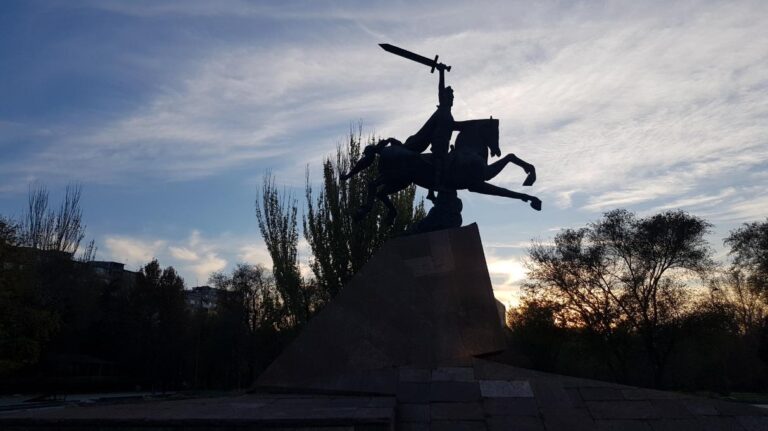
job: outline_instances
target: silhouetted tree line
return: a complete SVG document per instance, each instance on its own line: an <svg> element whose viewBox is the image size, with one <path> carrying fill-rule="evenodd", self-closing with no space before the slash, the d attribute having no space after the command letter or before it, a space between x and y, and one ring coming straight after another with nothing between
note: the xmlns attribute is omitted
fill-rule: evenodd
<svg viewBox="0 0 768 431"><path fill-rule="evenodd" d="M94 243L80 251L85 229L79 204L80 187L69 187L58 210L49 208L47 191L40 187L31 188L27 213L19 221L0 216L0 392L37 390L226 388L247 387L324 304L334 297L386 239L405 232L424 215L423 203L415 204L415 188L406 189L394 198L400 216L393 226L386 226L382 207L360 224L350 219L365 194L365 183L377 174L373 168L344 183L338 179L360 155L362 139L358 133L323 162L323 181L319 190L314 190L307 175L303 213L300 221L298 200L278 189L274 176L266 175L256 203L256 218L273 264L272 269L239 263L231 272L212 274L209 282L216 290L215 307L188 304L183 281L172 267L164 268L154 259L137 272L103 273L94 270ZM725 241L732 259L727 266L716 264L705 238L712 226L703 219L678 210L642 217L617 209L583 228L562 230L551 242L536 242L529 251L529 278L521 305L508 313L510 347L508 359L521 366L647 386L726 392L736 390L764 390L768 381L768 221L746 224L732 232ZM300 272L299 239L302 234L310 247L309 274Z"/></svg>
<svg viewBox="0 0 768 431"><path fill-rule="evenodd" d="M727 393L731 391L764 391L768 384L768 221L745 224L729 234L724 243L730 248L731 263L725 266L715 262L705 236L712 226L704 220L682 211L668 211L641 218L624 209L605 213L603 218L580 229L564 229L550 242L534 242L528 253L529 280L525 285L521 305L508 311L507 319L510 329L511 359L514 363L553 372L610 380L636 385Z"/></svg>
<svg viewBox="0 0 768 431"><path fill-rule="evenodd" d="M350 218L363 198L366 182L375 176L375 169L343 183L338 179L359 156L364 139L359 134L350 134L349 141L323 162L323 182L318 191L312 188L308 171L305 192L306 206L300 221L298 200L278 189L273 175L266 175L256 202L256 219L274 266L270 270L258 265L238 264L230 273L212 273L209 282L217 292L213 307L189 305L186 299L184 282L172 267L164 268L154 259L137 271L106 275L93 269L94 242L77 254L85 234L78 186L68 187L58 211L50 208L47 189L39 187L30 188L28 209L20 221L0 217L0 391L119 389L166 390L186 388L246 388L321 307L331 299L387 238L402 234L424 216L423 202L415 205L415 186L403 191L393 199L401 215L393 226L385 226L381 207L362 223L353 223ZM300 232L310 245L309 274L301 275L299 250Z"/></svg>

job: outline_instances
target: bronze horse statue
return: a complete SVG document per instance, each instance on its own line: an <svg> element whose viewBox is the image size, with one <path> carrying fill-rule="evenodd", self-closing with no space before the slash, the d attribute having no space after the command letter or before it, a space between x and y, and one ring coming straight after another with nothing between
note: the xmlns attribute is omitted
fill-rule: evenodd
<svg viewBox="0 0 768 431"><path fill-rule="evenodd" d="M358 210L354 219L362 219L372 208L376 197L389 209L384 223L392 224L397 214L395 208L388 196L404 189L412 183L427 189L468 190L472 192L523 200L530 203L531 208L541 211L541 200L534 196L509 190L486 182L499 174L508 163L512 163L522 168L528 174L522 185L529 186L537 179L534 166L518 158L512 153L489 165L488 161L489 151L491 156L500 156L498 125L498 119L488 119L454 122L454 129L459 131L454 146L448 156L448 170L440 186L436 185L434 169L431 154L420 154L393 138L386 139L365 147L361 158L347 174L342 175L341 180L348 179L371 165L379 154L378 177L368 183L368 193L365 201Z"/></svg>

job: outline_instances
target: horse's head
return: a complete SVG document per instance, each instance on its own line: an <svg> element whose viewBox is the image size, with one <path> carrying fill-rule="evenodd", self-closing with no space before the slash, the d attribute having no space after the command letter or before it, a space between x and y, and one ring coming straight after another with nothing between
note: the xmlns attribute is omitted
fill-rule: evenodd
<svg viewBox="0 0 768 431"><path fill-rule="evenodd" d="M489 118L491 119L472 120L455 122L455 128L459 131L455 145L457 151L471 151L486 158L490 149L490 155L495 157L501 155L499 144L499 133L498 129L499 123L498 119Z"/></svg>

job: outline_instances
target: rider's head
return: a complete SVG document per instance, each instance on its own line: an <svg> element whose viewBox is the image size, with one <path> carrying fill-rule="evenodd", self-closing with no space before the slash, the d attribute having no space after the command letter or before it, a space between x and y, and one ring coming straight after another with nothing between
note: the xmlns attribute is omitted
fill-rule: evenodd
<svg viewBox="0 0 768 431"><path fill-rule="evenodd" d="M439 94L439 101L440 105L449 107L453 105L454 96L453 89L449 86L442 90Z"/></svg>

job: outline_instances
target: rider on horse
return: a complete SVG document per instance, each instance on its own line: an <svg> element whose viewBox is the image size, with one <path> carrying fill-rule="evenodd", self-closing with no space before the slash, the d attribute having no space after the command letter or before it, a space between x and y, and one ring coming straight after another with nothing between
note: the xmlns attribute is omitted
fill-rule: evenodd
<svg viewBox="0 0 768 431"><path fill-rule="evenodd" d="M454 127L454 121L451 111L454 99L453 90L450 86L446 88L444 75L447 66L441 63L436 65L439 72L439 80L438 95L439 103L436 110L418 132L407 139L404 144L405 147L418 153L423 153L431 143L431 149L435 171L435 188L441 191L447 169L447 157L450 141ZM427 198L434 201L434 191L430 189Z"/></svg>
<svg viewBox="0 0 768 431"><path fill-rule="evenodd" d="M342 176L341 180L347 180L369 166L374 162L376 153L388 145L399 145L417 153L422 153L431 145L435 175L435 181L434 186L438 191L442 189L447 170L447 156L451 137L455 127L455 123L451 111L454 99L453 90L450 86L446 87L444 73L447 67L441 63L436 66L439 71L439 80L438 95L439 103L436 110L416 134L412 135L403 143L393 137L380 141L376 144L365 147L361 159L357 161L350 171ZM434 191L430 188L427 198L434 201Z"/></svg>

